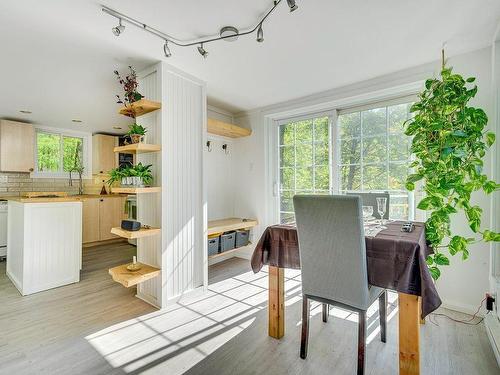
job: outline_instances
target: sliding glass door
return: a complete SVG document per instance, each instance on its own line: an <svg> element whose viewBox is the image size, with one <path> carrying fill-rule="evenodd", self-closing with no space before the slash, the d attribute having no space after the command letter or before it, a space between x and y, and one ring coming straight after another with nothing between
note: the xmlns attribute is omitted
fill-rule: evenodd
<svg viewBox="0 0 500 375"><path fill-rule="evenodd" d="M279 124L279 214L281 223L294 222L293 204L292 199L295 194L328 194L332 192L331 175L331 151L330 132L331 117L326 115L296 120L286 121Z"/></svg>
<svg viewBox="0 0 500 375"><path fill-rule="evenodd" d="M281 223L289 223L294 221L292 197L296 194L330 194L334 193L388 191L391 195L390 210L390 217L396 219L413 219L413 195L405 190L405 182L408 171L410 155L411 138L404 135L403 124L410 116L411 101L407 98L399 101L304 117L285 120L278 122L278 168L279 172L278 181L279 219Z"/></svg>

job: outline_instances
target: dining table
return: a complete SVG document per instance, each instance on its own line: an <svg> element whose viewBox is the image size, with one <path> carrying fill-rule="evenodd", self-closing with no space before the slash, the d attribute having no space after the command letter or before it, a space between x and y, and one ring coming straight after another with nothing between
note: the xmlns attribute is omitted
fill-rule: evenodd
<svg viewBox="0 0 500 375"><path fill-rule="evenodd" d="M426 316L435 310L442 304L426 263L427 256L432 253L432 248L426 243L424 223L414 222L412 232L405 232L401 230L403 222L399 221L386 222L383 229L365 231L366 258L369 284L398 292L399 324L399 375L420 375L420 327ZM279 224L267 227L263 233L252 254L251 265L254 272L259 272L264 265L268 265L269 287L268 312L268 335L279 340L285 333L285 281L284 272L285 268L300 269L300 256L297 230L295 224Z"/></svg>

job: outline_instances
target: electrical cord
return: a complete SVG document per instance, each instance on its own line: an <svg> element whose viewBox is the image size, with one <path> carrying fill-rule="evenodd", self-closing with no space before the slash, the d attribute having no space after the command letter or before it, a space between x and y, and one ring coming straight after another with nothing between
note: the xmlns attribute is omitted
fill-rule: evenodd
<svg viewBox="0 0 500 375"><path fill-rule="evenodd" d="M464 320L456 319L446 314L440 313L431 313L429 316L429 319L434 325L439 326L436 322L432 321L430 318L432 316L436 317L439 316L445 317L457 323L459 323L467 325L476 326L483 322L484 318L483 316L479 321L472 323L477 317L477 313L478 314L486 299L486 296L481 302L478 308L471 318L469 319ZM489 312L491 311L487 311L486 316Z"/></svg>

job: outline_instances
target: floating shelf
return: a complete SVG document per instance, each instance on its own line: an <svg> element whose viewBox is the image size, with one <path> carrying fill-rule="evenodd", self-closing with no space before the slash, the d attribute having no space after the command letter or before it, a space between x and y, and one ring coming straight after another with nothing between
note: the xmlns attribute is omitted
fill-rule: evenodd
<svg viewBox="0 0 500 375"><path fill-rule="evenodd" d="M236 248L229 250L226 251L221 253L213 254L208 256L208 259L212 259L220 257L224 255L230 254L237 251L242 249L246 246L250 245L252 243L250 242L249 241L247 245Z"/></svg>
<svg viewBox="0 0 500 375"><path fill-rule="evenodd" d="M228 219L214 220L208 222L208 235L216 233L223 232L240 229L244 229L251 228L258 225L258 221L254 219L232 218L226 218Z"/></svg>
<svg viewBox="0 0 500 375"><path fill-rule="evenodd" d="M112 187L111 190L112 193L120 194L135 194L152 193L156 193L161 192L161 187L142 187L144 188L138 187Z"/></svg>
<svg viewBox="0 0 500 375"><path fill-rule="evenodd" d="M252 130L237 126L237 125L227 123L214 119L208 118L207 125L207 131L212 134L233 138L237 138L249 136L252 134Z"/></svg>
<svg viewBox="0 0 500 375"><path fill-rule="evenodd" d="M145 99L141 99L141 100L134 102L130 104L125 107L123 107L119 110L119 114L120 114L134 118L151 112L161 108L161 103Z"/></svg>
<svg viewBox="0 0 500 375"><path fill-rule="evenodd" d="M159 275L161 271L159 268L153 267L145 264L139 263L141 265L141 269L137 271L130 271L126 268L129 264L122 265L109 269L108 273L112 276L113 280L121 284L127 288L155 277Z"/></svg>
<svg viewBox="0 0 500 375"><path fill-rule="evenodd" d="M147 237L156 235L160 234L161 230L160 228L151 228L147 229L143 228L137 231L129 231L125 230L120 227L114 227L111 229L111 233L116 235L127 239L131 239Z"/></svg>
<svg viewBox="0 0 500 375"><path fill-rule="evenodd" d="M160 151L161 150L161 146L160 145L141 143L137 143L133 144L129 144L124 146L114 147L114 152L117 153L124 153L131 154L144 153Z"/></svg>

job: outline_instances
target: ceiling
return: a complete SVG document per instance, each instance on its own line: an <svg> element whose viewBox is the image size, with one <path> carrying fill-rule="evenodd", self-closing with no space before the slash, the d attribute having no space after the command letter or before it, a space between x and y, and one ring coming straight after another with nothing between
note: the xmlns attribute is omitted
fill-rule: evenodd
<svg viewBox="0 0 500 375"><path fill-rule="evenodd" d="M377 0L297 0L298 10L290 14L285 0L264 24L265 43L257 43L254 36L243 37L236 43L221 41L205 45L210 54L207 59L201 58L196 49L171 46L173 56L168 59L163 56L162 41L129 25L120 37L113 36L110 28L116 25L115 19L101 12L99 3L91 0L1 0L0 5L0 38L2 49L0 68L3 74L0 86L0 118L12 118L51 126L92 131L118 132L112 126L124 126L129 121L116 114L115 94L121 92L112 71L133 64L138 70L158 61L163 60L207 82L209 103L234 112L261 107L357 82L436 60L443 42L447 41L447 52L450 56L487 46L492 40L500 14L500 0ZM202 35L216 33L223 25L234 25L241 29L253 25L257 19L271 4L272 0L182 0L102 0L103 4L142 21L180 39L196 38ZM22 115L19 110L31 110L32 115ZM83 120L80 124L72 123L72 119Z"/></svg>

